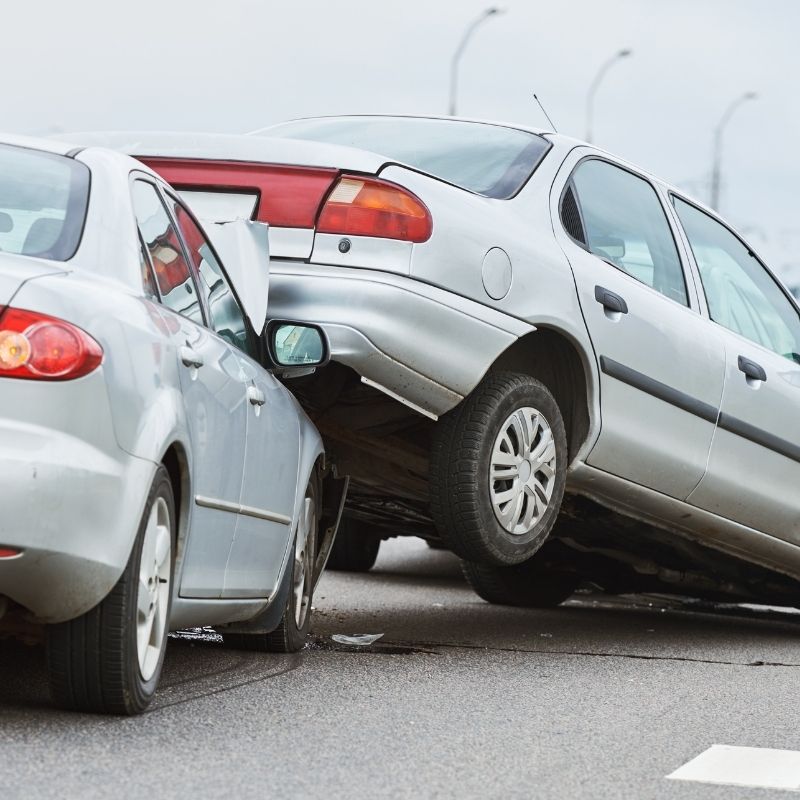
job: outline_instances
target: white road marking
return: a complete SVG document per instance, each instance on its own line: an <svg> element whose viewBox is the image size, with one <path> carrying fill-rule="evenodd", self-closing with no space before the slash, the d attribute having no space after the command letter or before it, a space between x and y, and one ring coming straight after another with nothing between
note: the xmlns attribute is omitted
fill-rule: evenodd
<svg viewBox="0 0 800 800"><path fill-rule="evenodd" d="M796 751L722 745L714 745L669 775L668 779L757 788L769 788L800 792L800 752Z"/></svg>

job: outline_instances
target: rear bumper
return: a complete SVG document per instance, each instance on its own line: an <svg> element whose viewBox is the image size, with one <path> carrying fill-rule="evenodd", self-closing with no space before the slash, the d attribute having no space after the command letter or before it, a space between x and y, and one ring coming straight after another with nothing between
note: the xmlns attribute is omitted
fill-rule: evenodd
<svg viewBox="0 0 800 800"><path fill-rule="evenodd" d="M107 413L101 404L96 404L93 443L55 428L27 420L0 418L0 545L21 550L23 554L9 559L0 559L0 594L25 607L37 620L50 623L75 618L94 606L108 594L125 568L141 517L142 507L156 467L152 462L128 455L116 445ZM4 384L5 401L9 395L39 392L41 387L20 386L22 381ZM103 377L97 374L81 380L100 383ZM81 409L74 409L75 418L82 417Z"/></svg>
<svg viewBox="0 0 800 800"><path fill-rule="evenodd" d="M326 266L290 261L272 261L270 269L269 317L311 322L322 325L330 339L332 359L351 367L368 382L426 414L438 417L450 410L474 388L497 357L519 337L533 330L533 326L476 302L408 277L373 270Z"/></svg>

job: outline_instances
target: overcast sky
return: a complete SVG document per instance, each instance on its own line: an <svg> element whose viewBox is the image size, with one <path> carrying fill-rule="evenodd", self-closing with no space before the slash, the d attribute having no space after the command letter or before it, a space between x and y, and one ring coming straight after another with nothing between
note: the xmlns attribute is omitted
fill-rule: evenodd
<svg viewBox="0 0 800 800"><path fill-rule="evenodd" d="M446 113L450 58L466 25L490 4L481 0L225 0L140 0L123 4L107 0L29 0L5 8L0 63L3 100L0 110L0 129L37 134L58 130L167 129L243 132L292 117L354 112ZM795 146L800 139L800 97L796 85L800 69L800 1L783 0L507 0L505 14L488 20L476 33L462 59L459 114L546 126L530 95L536 90L560 131L584 137L586 91L600 65L622 47L631 47L634 55L612 67L596 95L595 142L707 201L713 129L727 105L745 90L759 91L759 100L743 105L725 129L721 212L750 236L753 244L780 271L794 266L800 283L800 165Z"/></svg>

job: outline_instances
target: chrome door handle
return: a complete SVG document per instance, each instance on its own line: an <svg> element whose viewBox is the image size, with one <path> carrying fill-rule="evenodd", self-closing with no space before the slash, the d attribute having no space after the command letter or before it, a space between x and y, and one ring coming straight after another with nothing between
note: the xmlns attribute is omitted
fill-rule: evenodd
<svg viewBox="0 0 800 800"><path fill-rule="evenodd" d="M247 390L247 396L250 403L251 404L257 407L263 406L266 401L265 395L261 390L254 386L249 386Z"/></svg>
<svg viewBox="0 0 800 800"><path fill-rule="evenodd" d="M192 348L188 346L182 346L180 349L180 357L183 364L187 367L201 368L204 363L203 357Z"/></svg>

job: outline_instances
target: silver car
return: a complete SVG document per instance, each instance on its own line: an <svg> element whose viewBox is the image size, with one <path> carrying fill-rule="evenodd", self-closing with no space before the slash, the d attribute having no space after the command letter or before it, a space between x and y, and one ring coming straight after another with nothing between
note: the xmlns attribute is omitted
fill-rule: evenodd
<svg viewBox="0 0 800 800"><path fill-rule="evenodd" d="M717 597L796 601L800 562L800 321L795 301L744 240L711 210L616 156L554 132L466 120L401 117L337 117L292 121L250 137L134 135L116 137L116 144L143 158L199 210L220 214L222 207L271 223L271 315L321 321L330 339L333 363L296 389L325 438L330 455L354 480L333 564L366 569L376 558L378 536L405 530L450 547L464 559L466 575L480 595L493 602L553 606L587 580L610 591L658 590Z"/></svg>
<svg viewBox="0 0 800 800"><path fill-rule="evenodd" d="M0 516L0 624L44 623L50 681L55 702L68 709L135 714L149 703L158 682L170 628L218 625L227 645L290 652L303 646L310 619L313 588L329 549L333 525L322 542L324 451L320 436L289 392L261 364L304 374L326 360L324 337L314 327L272 323L263 339L268 286L265 226L247 222L217 231L219 245L233 256L228 268L242 274L242 283L234 289L213 245L184 204L157 175L124 155L99 149L4 137L0 143ZM240 285L259 301L242 306L236 292Z"/></svg>

